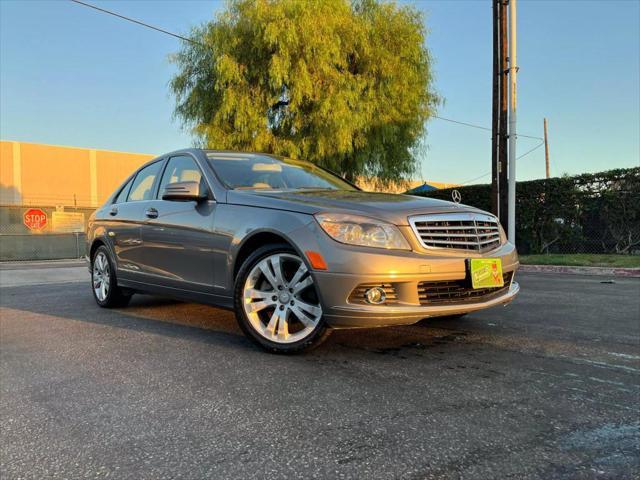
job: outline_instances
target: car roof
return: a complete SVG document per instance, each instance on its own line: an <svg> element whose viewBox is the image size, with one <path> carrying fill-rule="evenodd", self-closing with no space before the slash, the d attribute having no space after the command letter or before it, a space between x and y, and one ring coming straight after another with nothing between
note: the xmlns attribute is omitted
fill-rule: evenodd
<svg viewBox="0 0 640 480"><path fill-rule="evenodd" d="M176 150L159 155L146 162L136 169L136 172L149 165L161 159L182 154L187 153L197 156L200 152L206 156L213 154L222 154L227 157L232 156L238 156L238 157L250 155L261 156L266 156L278 159L283 157L272 154L259 152L226 150L206 149L191 147Z"/></svg>
<svg viewBox="0 0 640 480"><path fill-rule="evenodd" d="M225 150L213 149L209 149L197 148L194 147L190 148L186 148L177 150L161 155L163 157L169 156L182 153L192 153L192 154L200 152L206 154L224 154L225 156L238 155L236 156L251 155L258 155L262 156L279 157L276 155L262 152L248 151Z"/></svg>

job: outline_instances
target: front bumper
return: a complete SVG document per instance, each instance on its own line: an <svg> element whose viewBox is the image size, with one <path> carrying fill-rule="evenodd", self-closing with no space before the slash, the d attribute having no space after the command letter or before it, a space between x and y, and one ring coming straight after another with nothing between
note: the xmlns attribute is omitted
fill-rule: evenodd
<svg viewBox="0 0 640 480"><path fill-rule="evenodd" d="M316 274L319 288L323 293L324 317L328 324L334 328L348 328L371 327L412 324L429 317L463 314L495 306L508 304L513 300L520 290L519 284L513 280L508 289L494 296L490 296L486 299L481 298L477 301L442 305L424 305L408 303L400 303L390 306L378 305L351 304L346 301L338 302L333 302L327 298L327 292L331 298L331 291L350 292L358 284L364 279L358 277L335 274ZM400 284L408 291L413 289L417 290L419 279L394 284L397 290Z"/></svg>
<svg viewBox="0 0 640 480"><path fill-rule="evenodd" d="M374 327L415 323L420 320L429 317L463 314L511 302L518 293L520 288L518 283L514 281L515 273L519 265L518 257L513 245L507 244L485 256L501 259L504 273L511 273L511 283L505 289L483 296L445 303L429 303L420 298L419 287L421 282L459 281L466 279L466 258L462 256L425 256L414 253L398 255L387 254L383 256L374 253L350 252L351 267L346 272L324 271L313 271L319 292L325 319L332 328ZM378 305L351 302L349 296L354 289L364 284L384 284L391 285L397 296L394 303Z"/></svg>

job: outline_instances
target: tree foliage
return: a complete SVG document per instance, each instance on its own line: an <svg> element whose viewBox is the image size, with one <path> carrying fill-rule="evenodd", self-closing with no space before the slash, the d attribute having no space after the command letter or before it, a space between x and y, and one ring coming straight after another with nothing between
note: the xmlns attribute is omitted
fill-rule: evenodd
<svg viewBox="0 0 640 480"><path fill-rule="evenodd" d="M372 0L230 0L224 11L192 32L193 43L185 43L173 59L179 70L170 85L176 97L175 115L196 135L199 144L208 148L259 151L312 161L352 179L358 176L376 176L385 181L402 180L415 172L417 151L425 134L425 124L439 102L432 85L432 61L425 43L426 33L422 16L412 7Z"/></svg>

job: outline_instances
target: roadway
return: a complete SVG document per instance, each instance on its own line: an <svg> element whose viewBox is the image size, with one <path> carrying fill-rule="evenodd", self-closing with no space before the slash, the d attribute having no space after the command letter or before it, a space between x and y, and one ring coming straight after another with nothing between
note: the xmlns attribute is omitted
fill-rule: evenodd
<svg viewBox="0 0 640 480"><path fill-rule="evenodd" d="M456 321L428 320L414 326L335 332L323 346L308 355L280 356L264 353L242 336L230 311L137 295L127 309L99 310L91 295L86 269L73 264L55 266L0 268L0 478L349 478L464 479L511 478L635 478L640 470L640 279L594 277L544 274L519 274L522 293L512 305L474 314Z"/></svg>

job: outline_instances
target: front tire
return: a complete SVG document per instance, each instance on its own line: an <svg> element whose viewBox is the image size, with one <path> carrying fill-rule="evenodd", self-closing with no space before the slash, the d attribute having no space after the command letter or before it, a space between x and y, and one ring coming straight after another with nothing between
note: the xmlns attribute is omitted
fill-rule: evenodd
<svg viewBox="0 0 640 480"><path fill-rule="evenodd" d="M329 331L322 317L322 309L314 281L303 259L290 247L284 244L277 244L260 247L244 261L236 278L234 292L235 314L240 327L249 338L266 350L276 353L295 353L309 350L316 347L328 337Z"/></svg>
<svg viewBox="0 0 640 480"><path fill-rule="evenodd" d="M115 267L108 250L106 246L100 246L94 253L91 263L91 283L93 296L97 304L101 307L105 308L122 307L127 305L131 298L131 294L125 293L122 289L118 287Z"/></svg>

